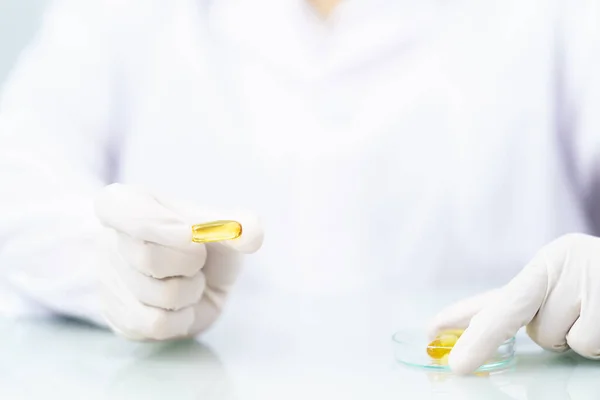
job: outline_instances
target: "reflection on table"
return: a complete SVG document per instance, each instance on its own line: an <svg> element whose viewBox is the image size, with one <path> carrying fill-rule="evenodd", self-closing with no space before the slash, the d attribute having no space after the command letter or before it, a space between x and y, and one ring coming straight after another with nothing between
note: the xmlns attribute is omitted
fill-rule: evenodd
<svg viewBox="0 0 600 400"><path fill-rule="evenodd" d="M169 343L144 343L128 342L106 331L70 320L0 321L0 399L170 399L235 400L256 399L409 399L590 400L599 398L600 362L589 361L570 353L560 355L542 351L522 333L517 336L517 360L510 369L487 376L458 377L450 374L436 374L395 364L390 334L409 325L421 326L443 304L460 296L455 293L445 297L438 291L435 297L404 292L361 296L310 299L278 294L233 297L226 313L216 326L200 339Z"/></svg>

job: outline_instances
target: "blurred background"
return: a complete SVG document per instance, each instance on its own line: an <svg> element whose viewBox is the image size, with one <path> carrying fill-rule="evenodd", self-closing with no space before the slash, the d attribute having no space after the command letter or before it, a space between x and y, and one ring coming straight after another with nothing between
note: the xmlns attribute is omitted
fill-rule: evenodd
<svg viewBox="0 0 600 400"><path fill-rule="evenodd" d="M5 81L10 70L14 64L19 54L25 46L35 34L45 7L50 0L0 0L0 90Z"/></svg>

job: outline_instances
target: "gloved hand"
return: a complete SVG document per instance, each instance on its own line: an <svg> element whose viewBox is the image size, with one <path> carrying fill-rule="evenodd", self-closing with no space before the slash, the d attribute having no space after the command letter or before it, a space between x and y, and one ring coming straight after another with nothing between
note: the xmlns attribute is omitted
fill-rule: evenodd
<svg viewBox="0 0 600 400"><path fill-rule="evenodd" d="M120 335L133 340L163 340L193 336L209 327L220 314L227 296L239 272L243 253L253 253L261 247L263 234L257 218L247 215L215 215L202 209L196 210L185 206L169 204L139 188L126 185L114 184L105 188L96 200L96 213L102 224L110 229L114 240L109 246L110 264L100 274L103 290L102 303L104 317L111 328ZM221 243L201 244L191 242L191 225L220 219L234 219L242 224L242 236L235 240Z"/></svg>
<svg viewBox="0 0 600 400"><path fill-rule="evenodd" d="M511 337L524 325L531 339L545 349L560 352L570 348L586 358L600 359L600 239L582 234L571 234L562 237L545 246L521 272L504 287L459 302L442 311L433 319L428 333L432 335L441 329L468 327L456 344L449 356L449 365L454 372L463 374L472 372L490 358L501 343Z"/></svg>

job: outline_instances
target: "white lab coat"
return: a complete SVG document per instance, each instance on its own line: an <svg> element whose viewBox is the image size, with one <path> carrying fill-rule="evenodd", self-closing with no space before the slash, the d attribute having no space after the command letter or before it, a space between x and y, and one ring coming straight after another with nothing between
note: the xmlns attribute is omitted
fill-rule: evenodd
<svg viewBox="0 0 600 400"><path fill-rule="evenodd" d="M305 1L159 0L56 1L37 39L24 54L5 90L0 110L0 268L4 311L16 314L28 312L57 312L97 320L96 275L102 260L96 244L100 229L91 209L92 199L101 187L114 181L143 185L154 191L210 209L242 208L257 212L263 219L266 234L265 247L249 259L237 290L287 290L308 296L379 288L434 287L463 280L492 286L506 282L545 243L566 232L595 232L599 218L600 106L600 22L597 2L564 0L450 1L347 0L330 21L319 21Z"/></svg>

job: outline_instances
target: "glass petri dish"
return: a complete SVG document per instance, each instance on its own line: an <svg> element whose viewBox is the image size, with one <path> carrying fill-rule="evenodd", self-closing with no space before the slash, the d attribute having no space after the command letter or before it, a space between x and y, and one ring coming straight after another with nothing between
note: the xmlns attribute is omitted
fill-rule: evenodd
<svg viewBox="0 0 600 400"><path fill-rule="evenodd" d="M430 342L425 332L414 330L402 330L395 333L392 337L394 356L398 363L412 367L416 367L431 370L452 372L447 364L431 358L427 353L426 349ZM476 372L487 372L500 370L511 366L514 359L515 349L515 338L512 337L499 346L495 354L483 365Z"/></svg>

